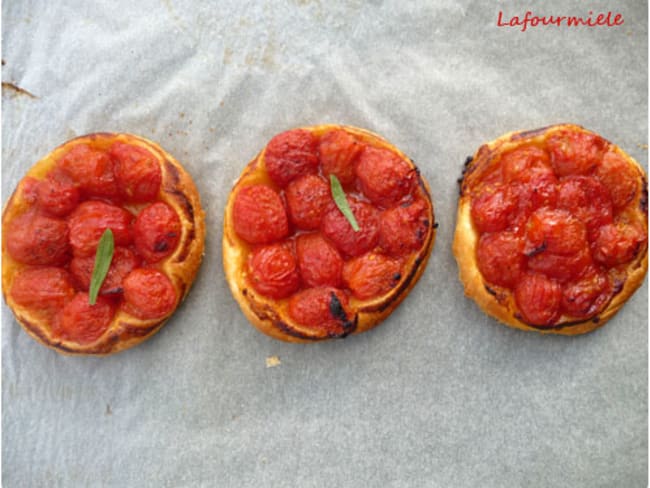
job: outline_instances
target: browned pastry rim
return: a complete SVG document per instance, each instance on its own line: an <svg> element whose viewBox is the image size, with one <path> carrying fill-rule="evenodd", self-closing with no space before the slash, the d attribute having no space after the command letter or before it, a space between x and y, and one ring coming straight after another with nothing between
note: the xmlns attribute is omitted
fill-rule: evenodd
<svg viewBox="0 0 650 488"><path fill-rule="evenodd" d="M265 168L263 149L245 168L230 193L225 211L223 241L223 260L226 277L233 295L245 315L254 326L267 335L288 342L312 342L330 338L295 322L288 314L287 300L274 300L259 294L246 282L247 269L246 262L248 245L235 234L233 222L233 207L235 194L243 187L258 183L270 184L270 179ZM350 296L350 309L353 313L349 333L356 334L367 331L380 323L403 301L423 273L434 244L436 227L429 186L410 159L397 148L379 136L363 129L347 126L329 124L301 128L311 131L314 135L319 136L336 129L342 129L370 146L387 149L398 155L416 169L420 194L429 205L430 215L428 231L421 248L411 255L403 267L404 271L398 283L388 293L370 300L360 300Z"/></svg>
<svg viewBox="0 0 650 488"><path fill-rule="evenodd" d="M476 250L479 234L474 227L470 212L469 178L497 159L499 155L526 143L545 140L552 134L565 130L592 134L594 133L574 124L559 124L534 130L508 133L481 146L471 159L467 160L460 183L460 193L457 212L457 220L453 245L453 252L458 264L460 279L464 286L466 296L472 298L484 312L509 326L524 330L550 334L577 335L592 331L604 325L623 305L642 283L646 274L648 265L647 246L627 265L627 275L623 284L604 309L595 316L584 320L575 320L562 316L556 324L550 327L543 327L529 324L523 321L516 305L513 294L510 290L486 283L477 266ZM629 205L638 208L639 216L647 232L647 181L642 167L631 157L614 144L607 142L609 149L620 155L633 167L637 170L639 179L642 183L642 191L637 192L636 199Z"/></svg>
<svg viewBox="0 0 650 488"><path fill-rule="evenodd" d="M96 149L106 149L116 141L144 148L154 155L160 164L162 179L157 201L165 202L175 210L180 219L182 228L180 241L175 251L159 262L157 268L170 279L181 301L185 298L196 276L203 256L205 236L204 213L201 206L198 192L191 177L177 160L153 142L141 137L124 133L93 133L70 140L55 149L34 165L25 176L40 179L44 178L60 158L76 145L87 144ZM116 313L109 327L96 341L85 345L53 336L48 325L34 316L29 309L18 305L8 292L11 288L15 274L27 266L11 258L7 251L6 234L5 230L10 221L27 210L30 204L24 200L24 178L19 184L5 206L2 219L3 234L2 243L2 286L4 299L25 331L40 343L61 353L72 355L110 355L132 347L155 334L175 311L161 318L146 320L137 318L120 309ZM125 208L135 209L139 206L125 205Z"/></svg>

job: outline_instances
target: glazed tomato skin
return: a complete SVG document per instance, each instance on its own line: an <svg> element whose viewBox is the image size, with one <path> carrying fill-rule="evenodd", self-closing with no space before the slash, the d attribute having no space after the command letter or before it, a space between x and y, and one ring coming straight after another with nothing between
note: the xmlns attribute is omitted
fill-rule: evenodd
<svg viewBox="0 0 650 488"><path fill-rule="evenodd" d="M134 316L144 320L162 318L174 310L178 301L177 293L172 283L166 275L154 269L146 268L136 268L127 275L123 282L124 296L124 310Z"/></svg>
<svg viewBox="0 0 650 488"><path fill-rule="evenodd" d="M477 245L477 265L485 280L492 284L509 288L514 288L519 278L526 268L526 259L523 253L523 241L515 234L511 232L499 232L482 234Z"/></svg>
<svg viewBox="0 0 650 488"><path fill-rule="evenodd" d="M115 165L115 175L121 194L126 201L140 203L150 202L159 194L162 177L161 169L155 157L146 149L136 146L116 141L109 149L109 154Z"/></svg>
<svg viewBox="0 0 650 488"><path fill-rule="evenodd" d="M132 240L131 224L134 216L125 209L99 201L85 201L79 205L68 218L68 226L70 234L70 241L75 256L87 256L94 255L99 241L105 230L111 228L116 246L128 246Z"/></svg>
<svg viewBox="0 0 650 488"><path fill-rule="evenodd" d="M501 158L501 169L503 181L507 183L527 183L533 178L548 175L554 176L552 168L550 166L550 159L548 153L544 150L536 146L524 146L513 150L505 154Z"/></svg>
<svg viewBox="0 0 650 488"><path fill-rule="evenodd" d="M282 200L277 192L265 185L253 185L241 189L236 195L233 205L233 221L234 229L239 237L252 244L265 244L282 239L288 235L289 231L288 218Z"/></svg>
<svg viewBox="0 0 650 488"><path fill-rule="evenodd" d="M338 250L349 256L356 256L368 251L377 244L379 236L379 211L369 204L348 195L347 200L359 226L359 231L354 231L346 218L337 207L333 206L326 212L322 219L321 228L322 233L336 246Z"/></svg>
<svg viewBox="0 0 650 488"><path fill-rule="evenodd" d="M562 255L551 253L546 251L530 256L527 261L527 265L528 269L535 271L560 282L565 282L573 279L583 273L593 262L588 248L584 248L573 254L567 255Z"/></svg>
<svg viewBox="0 0 650 488"><path fill-rule="evenodd" d="M377 205L390 206L398 202L412 190L416 180L416 171L403 159L387 149L377 148L366 146L358 158L355 169L360 187L365 196Z"/></svg>
<svg viewBox="0 0 650 488"><path fill-rule="evenodd" d="M595 260L609 267L613 267L622 264L627 263L633 260L647 240L647 233L637 225L628 225L621 222L616 222L611 224L603 226L600 230L594 243L592 252Z"/></svg>
<svg viewBox="0 0 650 488"><path fill-rule="evenodd" d="M52 313L63 309L64 305L72 299L75 293L69 273L60 267L29 267L19 272L15 277L9 293L15 302L22 306Z"/></svg>
<svg viewBox="0 0 650 488"><path fill-rule="evenodd" d="M127 248L121 247L115 248L110 267L103 283L99 291L100 294L114 294L123 292L122 283L127 275L140 264L139 260L133 252ZM88 256L84 257L73 257L69 264L70 271L79 289L84 291L88 291L90 285L95 262L95 256Z"/></svg>
<svg viewBox="0 0 650 488"><path fill-rule="evenodd" d="M180 219L174 209L164 202L156 202L146 207L137 215L133 228L133 234L136 251L149 262L156 262L173 253L179 242L181 235L182 227Z"/></svg>
<svg viewBox="0 0 650 488"><path fill-rule="evenodd" d="M285 195L286 197L288 214L291 221L296 227L306 230L314 230L319 228L324 212L333 201L330 192L330 187L322 178L316 175L306 175L295 180L288 184Z"/></svg>
<svg viewBox="0 0 650 488"><path fill-rule="evenodd" d="M58 330L54 333L63 338L81 344L86 344L94 342L101 337L108 328L111 322L115 312L115 307L113 303L104 297L98 296L94 305L90 305L88 294L84 292L78 292L74 297L63 309L62 316Z"/></svg>
<svg viewBox="0 0 650 488"><path fill-rule="evenodd" d="M343 273L343 278L344 282L356 298L363 300L369 299L380 296L394 288L401 278L401 265L399 261L377 253L369 253L349 260L344 264Z"/></svg>
<svg viewBox="0 0 650 488"><path fill-rule="evenodd" d="M592 267L588 270L578 279L566 284L563 288L562 305L562 309L573 318L582 319L590 317L598 313L603 309L610 299L612 295L613 288L607 274Z"/></svg>
<svg viewBox="0 0 650 488"><path fill-rule="evenodd" d="M609 191L614 208L619 209L624 207L635 198L639 189L639 175L635 169L628 164L623 157L614 152L608 152L603 156L602 163L596 168L595 175Z"/></svg>
<svg viewBox="0 0 650 488"><path fill-rule="evenodd" d="M264 159L267 171L274 183L283 188L291 181L301 176L318 172L318 142L316 137L309 131L302 129L294 129L279 134L272 138L267 145L264 154Z"/></svg>
<svg viewBox="0 0 650 488"><path fill-rule="evenodd" d="M50 215L58 217L64 217L74 210L80 202L80 193L78 188L68 178L57 178L50 175L38 183L37 190L37 199L39 207L42 211Z"/></svg>
<svg viewBox="0 0 650 488"><path fill-rule="evenodd" d="M338 129L329 132L321 137L318 149L319 157L325 176L333 174L338 178L342 185L351 185L355 179L355 169L354 164L357 157L363 149L363 145L358 142L355 137L343 130Z"/></svg>
<svg viewBox="0 0 650 488"><path fill-rule="evenodd" d="M350 322L350 312L348 308L348 298L341 290L330 287L318 287L303 290L295 294L290 298L288 311L291 318L301 325L322 330L331 336L340 336L349 332Z"/></svg>
<svg viewBox="0 0 650 488"><path fill-rule="evenodd" d="M562 297L562 291L560 285L554 281L542 275L536 274L526 274L519 282L515 289L515 300L523 318L529 324L540 326L551 326L557 321L560 316L560 308Z"/></svg>
<svg viewBox="0 0 650 488"><path fill-rule="evenodd" d="M605 187L596 178L581 176L572 176L563 179L559 184L558 195L558 207L569 211L585 224L590 239L594 239L599 229L603 226L612 222L613 218L613 209L611 200Z"/></svg>
<svg viewBox="0 0 650 488"><path fill-rule="evenodd" d="M114 199L118 197L119 193L119 187L114 172L113 162L107 153L93 149L89 145L81 144L73 147L69 152L64 155L58 163L58 167L71 177L75 182L79 184L82 191L88 197L100 197Z"/></svg>
<svg viewBox="0 0 650 488"><path fill-rule="evenodd" d="M300 274L304 283L309 287L326 286L338 287L341 282L341 277L343 266L343 261L336 248L318 233L312 234L304 234L299 236L296 241L296 250Z"/></svg>
<svg viewBox="0 0 650 488"><path fill-rule="evenodd" d="M553 254L570 255L588 247L585 225L570 213L564 210L541 208L532 214L526 225L526 234L527 244L525 253L534 253L540 250Z"/></svg>
<svg viewBox="0 0 650 488"><path fill-rule="evenodd" d="M517 207L517 201L516 194L512 191L510 187L498 185L500 186L485 186L480 193L472 198L470 211L473 223L478 232L498 232L506 229L510 223L513 215Z"/></svg>
<svg viewBox="0 0 650 488"><path fill-rule="evenodd" d="M415 201L386 210L382 212L380 220L380 228L379 245L388 253L395 256L400 256L420 248L423 244L429 229L432 224L429 219L430 216L427 205L420 198Z"/></svg>
<svg viewBox="0 0 650 488"><path fill-rule="evenodd" d="M6 243L9 255L21 263L33 265L62 265L68 260L70 251L68 226L64 220L53 218L39 214L32 210L13 219L8 225Z"/></svg>
<svg viewBox="0 0 650 488"><path fill-rule="evenodd" d="M551 157L551 163L556 175L563 176L586 174L593 170L599 164L608 143L601 137L595 134L591 134L569 131L562 131L549 137L547 141L547 147Z"/></svg>
<svg viewBox="0 0 650 488"><path fill-rule="evenodd" d="M255 249L249 256L248 260L249 280L254 289L263 295L275 299L286 298L297 290L300 285L300 277L296 258L288 245L280 242Z"/></svg>

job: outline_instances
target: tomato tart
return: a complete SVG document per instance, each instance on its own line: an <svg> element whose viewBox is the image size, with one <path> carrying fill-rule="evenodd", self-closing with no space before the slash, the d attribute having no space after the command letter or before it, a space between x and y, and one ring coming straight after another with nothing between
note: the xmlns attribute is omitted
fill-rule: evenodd
<svg viewBox="0 0 650 488"><path fill-rule="evenodd" d="M647 246L648 236L647 213L647 179L641 166L617 146L597 134L576 125L563 124L530 131L508 133L480 147L472 158L468 158L460 185L457 219L453 248L466 294L475 300L481 309L509 326L546 333L573 335L589 332L605 324L622 306L642 283L647 271Z"/></svg>
<svg viewBox="0 0 650 488"><path fill-rule="evenodd" d="M436 226L429 188L413 162L397 148L382 138L363 129L337 125L320 125L290 130L276 135L246 167L231 191L225 211L223 245L224 268L232 293L250 322L267 335L289 342L307 342L343 337L368 330L386 318L407 295L423 272L434 243Z"/></svg>
<svg viewBox="0 0 650 488"><path fill-rule="evenodd" d="M97 133L76 138L61 145L34 165L20 182L5 207L2 219L2 285L5 301L27 333L43 344L64 354L109 355L134 346L157 332L187 294L199 268L204 248L204 215L197 190L190 176L176 160L153 142L130 134ZM112 234L112 251L105 263L107 271L103 280L93 284L98 244L105 234ZM96 297L90 290L93 285L97 288Z"/></svg>

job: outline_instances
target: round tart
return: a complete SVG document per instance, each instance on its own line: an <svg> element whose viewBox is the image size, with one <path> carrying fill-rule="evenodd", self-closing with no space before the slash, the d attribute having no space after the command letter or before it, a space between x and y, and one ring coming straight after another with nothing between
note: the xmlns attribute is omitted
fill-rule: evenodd
<svg viewBox="0 0 650 488"><path fill-rule="evenodd" d="M97 133L79 137L64 143L34 165L20 182L5 207L2 220L2 287L5 300L26 332L43 344L65 354L109 355L136 345L157 332L187 294L201 263L205 238L204 216L197 191L191 178L177 161L153 142L130 134ZM99 240L108 228L112 231L114 246L110 267L92 306L89 292Z"/></svg>
<svg viewBox="0 0 650 488"><path fill-rule="evenodd" d="M576 125L563 124L530 131L510 133L484 145L467 162L460 184L460 194L453 250L466 293L487 313L510 326L525 330L570 335L585 333L601 326L613 316L641 284L647 271L647 180L641 166L618 147L596 134Z"/></svg>
<svg viewBox="0 0 650 488"><path fill-rule="evenodd" d="M276 135L247 166L231 191L225 212L223 246L224 268L232 293L247 317L259 330L275 338L291 342L305 342L340 337L369 330L387 317L406 296L422 274L433 246L435 235L434 213L428 186L411 160L398 149L380 137L365 130L340 125L321 125L290 130ZM359 229L355 230L335 200L346 202Z"/></svg>

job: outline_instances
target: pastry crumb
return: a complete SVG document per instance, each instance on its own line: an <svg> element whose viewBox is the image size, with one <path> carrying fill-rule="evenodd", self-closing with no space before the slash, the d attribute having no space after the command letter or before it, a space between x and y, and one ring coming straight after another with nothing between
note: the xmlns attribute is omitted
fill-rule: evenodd
<svg viewBox="0 0 650 488"><path fill-rule="evenodd" d="M639 148L644 150L648 150L648 144L644 144L638 143L637 145Z"/></svg>
<svg viewBox="0 0 650 488"><path fill-rule="evenodd" d="M278 366L282 363L281 362L279 357L274 355L275 356L270 356L266 358L266 367L269 368Z"/></svg>

